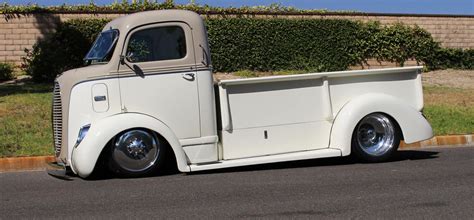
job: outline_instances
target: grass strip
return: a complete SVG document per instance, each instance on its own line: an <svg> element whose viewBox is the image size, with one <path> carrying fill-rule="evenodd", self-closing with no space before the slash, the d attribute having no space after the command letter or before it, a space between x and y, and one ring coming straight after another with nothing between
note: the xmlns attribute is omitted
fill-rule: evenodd
<svg viewBox="0 0 474 220"><path fill-rule="evenodd" d="M39 84L41 85L29 84L24 85L0 85L0 157L17 156L26 156L49 155L53 154L52 139L51 116L51 92L52 88L51 85Z"/></svg>

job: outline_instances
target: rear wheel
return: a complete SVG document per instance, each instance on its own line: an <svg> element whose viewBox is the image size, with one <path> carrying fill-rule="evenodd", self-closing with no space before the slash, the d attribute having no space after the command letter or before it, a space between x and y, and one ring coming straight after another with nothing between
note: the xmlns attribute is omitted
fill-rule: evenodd
<svg viewBox="0 0 474 220"><path fill-rule="evenodd" d="M352 152L360 159L370 162L378 162L386 160L391 157L396 150L397 150L400 143L401 132L398 126L394 120L383 114L379 113L373 113L366 116L359 122L354 131L352 138Z"/></svg>
<svg viewBox="0 0 474 220"><path fill-rule="evenodd" d="M147 176L156 173L162 164L166 148L165 148L164 144L154 132L143 129L133 129L124 132L116 136L116 137L111 143L111 148L109 158L109 167L111 171L123 177L132 177Z"/></svg>

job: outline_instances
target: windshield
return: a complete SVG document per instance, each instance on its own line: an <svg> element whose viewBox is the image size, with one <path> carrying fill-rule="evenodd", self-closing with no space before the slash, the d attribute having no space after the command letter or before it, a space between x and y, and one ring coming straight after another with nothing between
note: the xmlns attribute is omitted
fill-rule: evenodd
<svg viewBox="0 0 474 220"><path fill-rule="evenodd" d="M89 51L85 57L84 60L89 63L93 61L98 62L104 62L108 61L110 58L109 52L110 53L114 47L117 40L119 34L117 30L110 30L100 33L98 37Z"/></svg>

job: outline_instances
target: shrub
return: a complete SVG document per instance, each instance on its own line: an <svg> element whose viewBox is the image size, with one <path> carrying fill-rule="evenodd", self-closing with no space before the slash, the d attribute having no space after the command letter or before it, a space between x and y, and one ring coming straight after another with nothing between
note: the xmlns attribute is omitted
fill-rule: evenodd
<svg viewBox="0 0 474 220"><path fill-rule="evenodd" d="M31 50L24 50L28 54L23 60L24 64L23 66L26 73L32 76L33 80L37 82L52 81L57 75L66 70L79 67L83 65L83 59L88 50L99 32L108 21L105 19L90 19L86 20L76 19L59 24L54 34L36 43Z"/></svg>
<svg viewBox="0 0 474 220"><path fill-rule="evenodd" d="M13 65L12 65L8 63L0 63L0 81L4 81L13 79Z"/></svg>

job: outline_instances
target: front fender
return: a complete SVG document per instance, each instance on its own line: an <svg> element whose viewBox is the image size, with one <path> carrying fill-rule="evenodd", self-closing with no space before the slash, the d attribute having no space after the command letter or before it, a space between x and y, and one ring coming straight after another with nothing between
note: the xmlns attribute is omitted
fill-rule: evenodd
<svg viewBox="0 0 474 220"><path fill-rule="evenodd" d="M185 154L177 138L168 126L156 119L147 115L136 113L122 113L105 118L93 123L91 126L89 131L81 143L76 147L74 147L72 154L71 167L74 172L83 178L89 176L92 172L103 149L112 138L119 133L125 130L133 128L144 128L152 130L160 134L170 145L176 157L178 169L182 172L189 172L189 168Z"/></svg>
<svg viewBox="0 0 474 220"><path fill-rule="evenodd" d="M371 113L379 112L384 113L392 117L399 125L403 134L405 143L411 143L428 139L434 135L430 125L420 112L408 104L397 98L386 94L365 94L350 101L344 105L337 115L332 126L330 144L330 148L336 148L341 150L343 156L349 155L351 152L351 141L353 132L358 122L365 116Z"/></svg>

